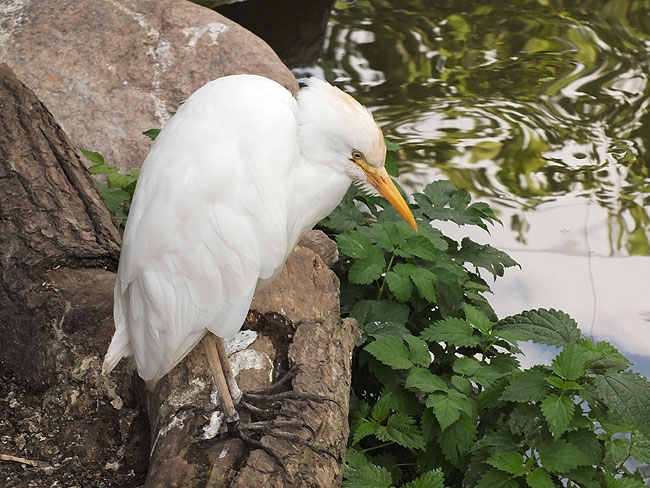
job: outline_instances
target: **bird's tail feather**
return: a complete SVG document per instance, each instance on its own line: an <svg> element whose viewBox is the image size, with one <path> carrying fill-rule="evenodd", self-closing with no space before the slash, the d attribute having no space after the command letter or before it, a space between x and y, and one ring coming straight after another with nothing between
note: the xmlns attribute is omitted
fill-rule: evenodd
<svg viewBox="0 0 650 488"><path fill-rule="evenodd" d="M120 328L115 333L105 357L102 368L102 374L106 375L107 374L114 369L121 359L123 357L132 355L128 333L125 328Z"/></svg>

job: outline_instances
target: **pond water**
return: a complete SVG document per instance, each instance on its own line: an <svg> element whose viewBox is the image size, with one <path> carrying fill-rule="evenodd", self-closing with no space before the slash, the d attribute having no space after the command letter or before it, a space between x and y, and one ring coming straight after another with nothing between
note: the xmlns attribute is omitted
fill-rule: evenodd
<svg viewBox="0 0 650 488"><path fill-rule="evenodd" d="M650 0L550 0L486 1L362 0L336 3L329 25L325 49L317 64L295 70L296 76L315 75L338 84L371 109L388 139L400 144L401 182L407 189L418 189L434 179L446 178L493 206L503 223L489 233L470 231L470 237L506 251L523 266L509 271L492 285L494 295L490 301L500 317L537 307L560 308L574 317L586 335L611 342L634 361L634 369L650 377ZM554 352L528 346L524 363L549 362ZM456 236L466 235L469 230L445 227Z"/></svg>

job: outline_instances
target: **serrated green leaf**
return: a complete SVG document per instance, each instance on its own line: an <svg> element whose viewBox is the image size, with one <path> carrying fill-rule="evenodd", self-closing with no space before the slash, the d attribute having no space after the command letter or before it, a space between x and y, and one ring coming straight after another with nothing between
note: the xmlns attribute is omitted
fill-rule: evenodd
<svg viewBox="0 0 650 488"><path fill-rule="evenodd" d="M650 416L650 383L641 375L631 371L615 372L608 371L603 375L597 375L594 381L596 388L596 393L601 401L610 409L612 413L622 419L633 423L640 430L647 432L650 428L647 421Z"/></svg>
<svg viewBox="0 0 650 488"><path fill-rule="evenodd" d="M519 484L514 480L505 472L493 469L488 469L481 477L475 488L518 488Z"/></svg>
<svg viewBox="0 0 650 488"><path fill-rule="evenodd" d="M599 357L599 354L593 351L589 351L579 344L570 344L561 351L552 362L551 369L559 376L569 380L574 380L579 378L585 374L586 364L589 361Z"/></svg>
<svg viewBox="0 0 650 488"><path fill-rule="evenodd" d="M540 401L548 395L549 389L548 384L545 379L546 373L537 369L534 368L519 372L513 375L508 386L505 389L501 397L504 400L521 402Z"/></svg>
<svg viewBox="0 0 650 488"><path fill-rule="evenodd" d="M384 364L394 369L407 369L413 366L413 363L408 359L409 355L409 350L401 339L389 336L385 336L379 338L367 345L364 349L374 356L378 360Z"/></svg>
<svg viewBox="0 0 650 488"><path fill-rule="evenodd" d="M446 395L434 393L428 396L426 402L426 406L433 409L435 416L439 423L442 431L446 429L460 418L461 410L457 403Z"/></svg>
<svg viewBox="0 0 650 488"><path fill-rule="evenodd" d="M420 335L421 338L432 342L446 342L450 344L461 346L474 346L478 345L480 341L480 337L474 334L474 329L465 320L454 317L450 317L437 322L425 329Z"/></svg>
<svg viewBox="0 0 650 488"><path fill-rule="evenodd" d="M349 315L356 319L361 326L374 322L392 322L401 324L405 324L408 320L409 314L409 307L394 301L386 300L361 300L356 302Z"/></svg>
<svg viewBox="0 0 650 488"><path fill-rule="evenodd" d="M492 274L494 278L503 276L506 268L520 265L515 261L506 253L486 244L481 246L467 237L462 240L462 247L456 254L456 259L462 263L468 262L479 268L485 269Z"/></svg>
<svg viewBox="0 0 650 488"><path fill-rule="evenodd" d="M413 194L414 198L419 207L414 214L423 215L430 220L452 221L460 225L473 224L487 230L487 223L498 220L486 204L473 204L468 206L471 198L467 190L457 190L450 181L443 180L430 183L426 186L421 194Z"/></svg>
<svg viewBox="0 0 650 488"><path fill-rule="evenodd" d="M580 336L580 332L575 321L569 316L563 312L552 309L548 310L544 309L537 309L523 312L520 314L503 319L496 324L495 330L500 331L507 331L518 340L525 341L531 340L538 343L555 346L565 346L577 340Z"/></svg>
<svg viewBox="0 0 650 488"><path fill-rule="evenodd" d="M155 140L161 131L161 129L154 128L143 132L142 134L146 136L152 140L153 141Z"/></svg>
<svg viewBox="0 0 650 488"><path fill-rule="evenodd" d="M90 161L97 164L98 165L103 165L105 161L103 157L100 153L87 150L83 149L81 149L82 154Z"/></svg>
<svg viewBox="0 0 650 488"><path fill-rule="evenodd" d="M574 415L575 409L575 405L571 398L563 397L551 394L541 402L541 409L543 414L547 421L551 433L556 438L566 431L570 422Z"/></svg>
<svg viewBox="0 0 650 488"><path fill-rule="evenodd" d="M432 303L436 303L436 296L434 283L436 278L435 274L428 270L423 268L415 268L410 272L410 276L414 283L421 297Z"/></svg>
<svg viewBox="0 0 650 488"><path fill-rule="evenodd" d="M631 448L630 453L632 457L641 463L647 464L650 463L650 439L642 434L637 434L633 439Z"/></svg>
<svg viewBox="0 0 650 488"><path fill-rule="evenodd" d="M387 273L385 278L389 288L395 298L401 302L406 302L411 297L413 290L413 285L410 276L410 271L415 268L413 265L405 264L399 264L394 266L392 270Z"/></svg>
<svg viewBox="0 0 650 488"><path fill-rule="evenodd" d="M380 278L386 266L384 255L376 248L372 248L367 257L358 260L351 265L348 274L348 279L352 282L358 284L367 285Z"/></svg>
<svg viewBox="0 0 650 488"><path fill-rule="evenodd" d="M526 477L526 482L530 488L556 488L556 486L548 472L542 468L534 468Z"/></svg>
<svg viewBox="0 0 650 488"><path fill-rule="evenodd" d="M408 416L397 413L389 416L386 428L388 439L381 440L391 440L404 447L415 449L423 449L425 445L424 438L414 419Z"/></svg>
<svg viewBox="0 0 650 488"><path fill-rule="evenodd" d="M453 386L461 392L467 395L471 394L473 390L473 387L470 381L466 378L459 376L455 375L451 377L451 382Z"/></svg>
<svg viewBox="0 0 650 488"><path fill-rule="evenodd" d="M387 469L375 465L362 453L353 449L348 449L346 456L346 465L344 471L344 476L345 480L343 483L343 488L389 488L393 487L392 477Z"/></svg>
<svg viewBox="0 0 650 488"><path fill-rule="evenodd" d="M430 351L425 341L412 335L408 334L403 337L404 341L408 344L409 350L409 360L415 364L427 367L431 364L432 360Z"/></svg>
<svg viewBox="0 0 650 488"><path fill-rule="evenodd" d="M590 459L583 453L579 447L562 439L553 440L547 439L539 443L537 448L543 467L548 471L555 473L565 473L579 466L587 465Z"/></svg>
<svg viewBox="0 0 650 488"><path fill-rule="evenodd" d="M350 257L360 259L369 256L372 251L373 247L372 243L369 237L358 231L346 231L336 237L339 249L342 253Z"/></svg>
<svg viewBox="0 0 650 488"><path fill-rule="evenodd" d="M432 374L428 369L422 368L411 368L407 374L406 378L405 387L409 389L415 389L423 392L430 393L437 391L447 391L448 387L442 379Z"/></svg>
<svg viewBox="0 0 650 488"><path fill-rule="evenodd" d="M465 454L468 453L476 439L477 435L477 428L474 421L466 418L460 418L440 434L437 440L446 459L459 469L463 466Z"/></svg>
<svg viewBox="0 0 650 488"><path fill-rule="evenodd" d="M454 361L453 370L454 372L468 376L474 376L475 372L483 367L480 361L470 357L463 357L458 358Z"/></svg>
<svg viewBox="0 0 650 488"><path fill-rule="evenodd" d="M414 235L406 239L399 243L398 249L395 253L399 256L407 258L415 256L428 261L436 261L439 253L436 249L431 239L424 235Z"/></svg>
<svg viewBox="0 0 650 488"><path fill-rule="evenodd" d="M377 422L383 422L388 416L390 412L390 395L382 393L381 397L377 401L373 407L371 415L373 419Z"/></svg>
<svg viewBox="0 0 650 488"><path fill-rule="evenodd" d="M472 306L468 304L463 304L465 315L466 321L473 327L479 330L484 333L488 332L494 325L483 312Z"/></svg>
<svg viewBox="0 0 650 488"><path fill-rule="evenodd" d="M524 459L521 453L513 451L505 451L496 453L489 457L486 462L495 468L513 475L519 476L524 474L528 470L524 464Z"/></svg>
<svg viewBox="0 0 650 488"><path fill-rule="evenodd" d="M526 439L529 444L534 444L535 441L540 439L540 436L547 435L545 427L543 424L543 415L539 406L527 403L523 403L516 406L512 411L507 421L507 425L511 432L516 435L521 435Z"/></svg>
<svg viewBox="0 0 650 488"><path fill-rule="evenodd" d="M434 469L436 470L429 471L421 475L414 480L406 484L405 484L403 488L444 488L444 476L443 472L439 469Z"/></svg>
<svg viewBox="0 0 650 488"><path fill-rule="evenodd" d="M354 432L352 444L355 445L357 444L364 438L375 433L378 424L374 422L368 421L363 421L357 428Z"/></svg>
<svg viewBox="0 0 650 488"><path fill-rule="evenodd" d="M606 481L606 488L647 488L647 486L642 479L635 479L627 476L616 478L611 473L606 473L605 477Z"/></svg>
<svg viewBox="0 0 650 488"><path fill-rule="evenodd" d="M563 379L556 376L546 376L545 381L553 387L562 389L564 385L565 384Z"/></svg>
<svg viewBox="0 0 650 488"><path fill-rule="evenodd" d="M631 440L624 437L616 437L618 438L610 439L605 441L605 457L604 459L605 463L610 469L615 470L614 468L621 464L627 459L630 454L631 446Z"/></svg>

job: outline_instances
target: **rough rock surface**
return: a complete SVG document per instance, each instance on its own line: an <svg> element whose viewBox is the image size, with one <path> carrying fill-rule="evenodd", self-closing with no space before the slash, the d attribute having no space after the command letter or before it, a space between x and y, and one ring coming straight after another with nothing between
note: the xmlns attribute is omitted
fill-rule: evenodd
<svg viewBox="0 0 650 488"><path fill-rule="evenodd" d="M3 0L0 4L0 61L8 64L28 87L32 88L49 109L77 147L100 152L108 163L123 168L140 166L152 142L141 133L152 128L161 128L182 101L206 82L228 74L249 73L262 75L273 79L295 92L298 83L266 43L243 28L215 12L187 1L163 0Z"/></svg>

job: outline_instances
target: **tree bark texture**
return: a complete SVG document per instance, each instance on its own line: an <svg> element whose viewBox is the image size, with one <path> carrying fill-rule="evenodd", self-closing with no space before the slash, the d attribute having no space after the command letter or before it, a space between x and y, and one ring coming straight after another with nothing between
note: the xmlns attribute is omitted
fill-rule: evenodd
<svg viewBox="0 0 650 488"><path fill-rule="evenodd" d="M0 487L53 486L79 487L312 486L321 487L340 486L343 464L278 436L276 427L266 431L260 439L284 460L286 472L263 450L253 449L218 427L218 410L207 363L198 347L150 392L138 378L132 360L124 360L109 376L101 376L101 362L113 332L112 293L120 246L120 232L75 149L39 99L17 79L8 67L1 65L0 78ZM336 254L335 245L315 232L295 249L280 277L265 292L256 297L238 345L233 342L231 358L242 390L262 389L293 365L299 366L297 374L285 389L320 394L336 401L281 400L277 418L299 417L311 428L280 429L318 444L342 460L348 435L347 420L351 354L356 338L356 325L353 320L340 321L337 278L326 265ZM20 463L8 458L21 458L32 463Z"/></svg>

